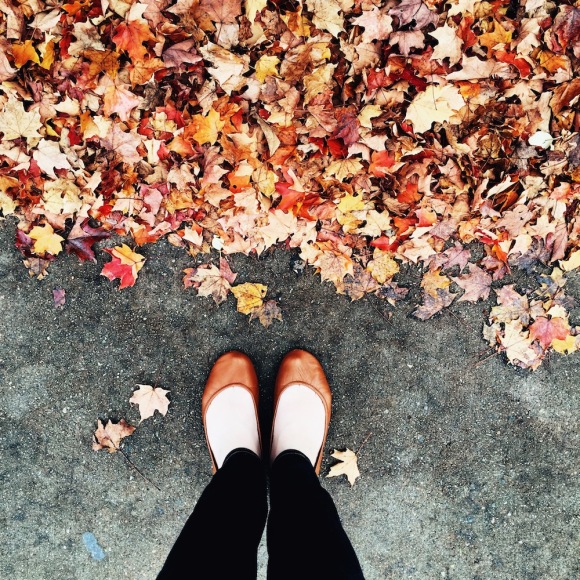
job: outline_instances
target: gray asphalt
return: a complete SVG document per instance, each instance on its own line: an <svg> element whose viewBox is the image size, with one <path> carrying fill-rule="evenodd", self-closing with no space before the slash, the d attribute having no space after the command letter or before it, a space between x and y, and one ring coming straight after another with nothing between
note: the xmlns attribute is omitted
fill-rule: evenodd
<svg viewBox="0 0 580 580"><path fill-rule="evenodd" d="M200 418L200 396L209 368L218 355L232 348L243 350L254 360L260 379L264 430L271 415L271 392L277 366L286 351L298 347L311 350L323 363L334 391L333 416L322 474L328 473L331 449L357 448L369 436L359 455L360 478L352 489L344 477L322 480L334 498L368 580L410 578L565 580L580 577L579 468L580 355L551 356L535 374L509 366L501 355L488 357L481 331L485 312L493 303L458 304L426 323L410 317L418 301L416 292L394 309L375 297L352 303L310 271L298 275L291 269L291 255L280 250L260 259L235 256L230 260L240 282L261 282L269 286L268 297L279 299L284 318L267 329L236 311L233 297L219 307L183 287L181 269L194 265L191 257L164 242L142 249L148 260L135 286L120 292L99 273L108 256L98 251L99 264L82 264L73 256L56 260L43 281L30 278L13 243L14 223L0 223L0 380L2 391L0 406L0 543L0 577L14 580L153 579L211 474ZM127 402L137 383L155 384L171 390L169 415L146 420L125 443L125 454L161 491L148 482L118 454L91 451L91 442L97 419L124 418L137 425L140 414ZM64 309L53 306L52 290L59 286L67 290ZM404 268L400 284L417 286L418 273ZM580 298L580 281L577 275L570 278L568 293ZM260 578L265 578L265 545L260 546ZM572 323L580 324L579 309L572 311Z"/></svg>

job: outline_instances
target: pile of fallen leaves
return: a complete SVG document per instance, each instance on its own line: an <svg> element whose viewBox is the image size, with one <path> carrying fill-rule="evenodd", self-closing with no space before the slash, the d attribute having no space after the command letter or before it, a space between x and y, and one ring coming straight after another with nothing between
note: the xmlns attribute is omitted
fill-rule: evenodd
<svg viewBox="0 0 580 580"><path fill-rule="evenodd" d="M401 263L423 265L422 302L414 314L425 320L457 300L487 299L493 281L499 281L514 267L544 274L532 296L511 287L500 288L484 336L514 364L535 369L550 349L568 353L580 348L579 328L570 326L564 274L580 267L580 117L577 104L580 97L580 2L539 0L306 0L304 4L277 0L77 0L63 4L40 0L0 0L0 213L18 217L17 244L31 273L41 277L62 250L94 261L93 244L114 233L130 237L130 243L108 249L112 259L101 272L124 288L133 285L146 260L134 248L164 238L195 256L215 249L221 252L219 267L211 263L187 270L184 283L220 303L233 291L240 310L267 323L282 316L275 300L264 301L267 288L259 284L233 285L235 277L223 255L261 253L275 245L298 248L302 259L354 300L372 292L394 304L409 290L396 284ZM482 244L485 256L472 256L472 241Z"/></svg>

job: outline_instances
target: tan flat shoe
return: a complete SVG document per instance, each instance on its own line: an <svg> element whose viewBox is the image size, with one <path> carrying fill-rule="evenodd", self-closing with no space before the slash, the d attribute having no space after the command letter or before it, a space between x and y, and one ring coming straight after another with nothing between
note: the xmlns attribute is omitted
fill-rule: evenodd
<svg viewBox="0 0 580 580"><path fill-rule="evenodd" d="M332 397L331 390L320 362L312 354L303 350L298 349L290 351L284 358L277 373L274 396L274 413L271 442L273 441L279 399L283 391L288 387L297 383L307 386L319 396L324 406L326 423L322 443L315 464L315 469L317 476L320 472L326 439L331 416L331 405Z"/></svg>
<svg viewBox="0 0 580 580"><path fill-rule="evenodd" d="M261 440L258 412L259 390L257 376L253 364L248 356L238 351L230 351L219 357L212 368L208 377L202 397L202 419L206 440L212 463L212 470L214 474L218 469L208 436L206 425L206 416L208 408L215 397L226 388L234 386L242 387L248 390L253 399L259 438Z"/></svg>

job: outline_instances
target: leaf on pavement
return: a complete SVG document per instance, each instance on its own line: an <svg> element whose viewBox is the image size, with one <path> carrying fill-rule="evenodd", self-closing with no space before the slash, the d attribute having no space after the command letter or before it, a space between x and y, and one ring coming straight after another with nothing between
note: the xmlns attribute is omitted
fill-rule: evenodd
<svg viewBox="0 0 580 580"><path fill-rule="evenodd" d="M484 300L488 298L492 281L492 277L482 269L473 264L468 264L469 274L463 274L457 277L451 279L460 286L465 292L458 300L458 302L465 301L476 302L480 299Z"/></svg>
<svg viewBox="0 0 580 580"><path fill-rule="evenodd" d="M423 304L416 309L413 313L414 316L422 320L427 320L451 304L457 295L452 293L446 288L438 288L436 297L426 292L423 292Z"/></svg>
<svg viewBox="0 0 580 580"><path fill-rule="evenodd" d="M244 314L250 314L263 306L263 299L267 291L267 286L257 283L245 283L230 288L237 300L237 310Z"/></svg>
<svg viewBox="0 0 580 580"><path fill-rule="evenodd" d="M113 453L119 450L122 439L131 435L134 431L135 427L129 424L123 418L116 424L111 420L107 420L103 426L102 420L98 420L98 426L93 436L94 439L92 448L96 451L106 449L109 453Z"/></svg>
<svg viewBox="0 0 580 580"><path fill-rule="evenodd" d="M266 328L270 326L274 320L283 321L282 312L278 304L275 300L268 300L250 313L250 320L258 318L261 324Z"/></svg>
<svg viewBox="0 0 580 580"><path fill-rule="evenodd" d="M360 474L357 461L358 461L357 455L351 450L347 448L345 451L338 451L336 450L330 455L340 462L332 466L327 476L328 477L333 477L342 475L346 475L351 486L353 486L357 478L359 478Z"/></svg>
<svg viewBox="0 0 580 580"><path fill-rule="evenodd" d="M170 402L167 397L168 390L157 387L153 387L149 385L138 384L139 389L135 391L129 400L130 403L138 405L141 418L140 422L154 415L157 410L161 415L166 416Z"/></svg>
<svg viewBox="0 0 580 580"><path fill-rule="evenodd" d="M133 286L137 278L138 274L145 262L145 257L135 252L125 244L121 246L117 246L111 249L105 249L105 251L113 256L112 261L106 264L101 272L102 275L106 276L109 280L120 279L119 290Z"/></svg>

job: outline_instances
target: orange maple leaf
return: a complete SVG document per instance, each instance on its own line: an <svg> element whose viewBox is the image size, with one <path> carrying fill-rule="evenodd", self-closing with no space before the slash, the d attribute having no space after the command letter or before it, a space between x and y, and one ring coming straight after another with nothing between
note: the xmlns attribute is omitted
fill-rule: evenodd
<svg viewBox="0 0 580 580"><path fill-rule="evenodd" d="M127 23L123 22L119 25L116 33L112 38L113 42L117 45L118 49L127 51L131 59L135 62L142 61L147 53L147 48L142 44L149 41L156 41L156 38L151 31L148 25L145 21L134 20Z"/></svg>

